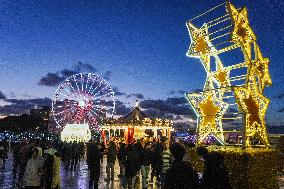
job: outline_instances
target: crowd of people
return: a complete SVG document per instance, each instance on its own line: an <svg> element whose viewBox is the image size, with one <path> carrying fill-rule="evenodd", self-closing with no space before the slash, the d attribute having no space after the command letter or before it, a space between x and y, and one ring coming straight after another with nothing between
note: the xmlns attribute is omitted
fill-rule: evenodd
<svg viewBox="0 0 284 189"><path fill-rule="evenodd" d="M201 159L204 160L205 168L202 177L194 170L189 160L187 150L195 145L178 142L170 144L167 138L163 137L160 141L156 140L150 141L138 140L126 145L125 143L121 142L110 141L107 149L106 150L107 164L106 169L107 175L106 182L112 182L114 179L114 166L117 157L120 169L119 177L121 178L122 187L130 189L134 188L138 188L139 180L140 176L142 176L142 188L144 189L148 188L149 182L153 182L155 176L157 184L161 189L209 189L230 189L231 187L229 183L228 175L222 155L218 153L209 153L205 147L198 147L197 152ZM90 188L98 188L98 184L100 176L100 158L104 152L102 149L100 144L93 141L90 141L87 145L87 161L90 171L90 177L89 184Z"/></svg>
<svg viewBox="0 0 284 189"><path fill-rule="evenodd" d="M53 144L51 143L40 142L38 139L33 141L14 142L10 143L5 140L2 145L2 149L0 146L0 157L2 164L2 169L5 169L6 161L8 157L8 152L11 151L13 156L13 178L19 182L19 185L25 188L38 188L42 187L49 188L61 188L60 169L61 155L57 149L53 148Z"/></svg>
<svg viewBox="0 0 284 189"><path fill-rule="evenodd" d="M190 148L195 146L178 142L170 143L166 136L160 140L153 140L141 139L127 144L122 141L110 140L106 147L104 143L91 140L87 143L67 142L62 142L52 143L36 141L9 144L5 142L0 149L0 166L4 167L9 149L11 149L13 156L13 169L14 179L17 179L26 188L36 188L40 187L49 188L61 188L60 166L61 166L67 171L76 171L80 161L86 159L89 171L89 188L93 188L97 189L101 173L102 163L105 155L107 160L105 169L106 175L105 182L113 182L115 175L114 165L117 161L120 169L118 177L120 178L122 188L139 188L140 178L142 178L142 188L145 189L156 180L156 185L163 189L184 189L199 188L203 189L207 188L214 189L230 189L228 175L223 158L220 154L209 153L205 147L197 147L197 153L204 162L205 168L202 176L196 172L190 162L187 151Z"/></svg>

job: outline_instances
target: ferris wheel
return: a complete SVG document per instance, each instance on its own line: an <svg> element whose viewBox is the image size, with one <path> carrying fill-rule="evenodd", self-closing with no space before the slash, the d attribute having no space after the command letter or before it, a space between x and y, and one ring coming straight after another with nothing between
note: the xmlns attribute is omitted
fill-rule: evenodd
<svg viewBox="0 0 284 189"><path fill-rule="evenodd" d="M90 129L93 130L98 129L100 121L108 116L112 116L115 109L115 103L114 92L110 85L101 77L95 74L91 73L86 74L80 73L69 77L59 85L54 95L52 103L52 110L54 119L57 125L56 127L62 129L68 124L88 124Z"/></svg>

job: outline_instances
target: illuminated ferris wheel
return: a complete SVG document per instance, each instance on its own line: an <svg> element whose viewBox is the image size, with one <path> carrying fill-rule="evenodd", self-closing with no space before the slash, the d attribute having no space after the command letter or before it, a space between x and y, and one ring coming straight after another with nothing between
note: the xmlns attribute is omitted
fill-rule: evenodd
<svg viewBox="0 0 284 189"><path fill-rule="evenodd" d="M56 127L62 129L68 124L88 124L91 130L98 129L100 124L100 120L112 115L115 109L115 103L114 92L110 85L101 77L95 74L91 73L86 74L80 73L71 76L61 83L57 89L54 95L52 103L52 110L54 119L57 125Z"/></svg>

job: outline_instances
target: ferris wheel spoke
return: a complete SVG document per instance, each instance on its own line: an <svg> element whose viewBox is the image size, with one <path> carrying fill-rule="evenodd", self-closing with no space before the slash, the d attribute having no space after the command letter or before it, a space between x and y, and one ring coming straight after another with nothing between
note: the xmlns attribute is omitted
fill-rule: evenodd
<svg viewBox="0 0 284 189"><path fill-rule="evenodd" d="M93 89L90 93L90 94L94 94L93 93L97 88L101 87L103 81L100 81L99 85L94 88L96 89Z"/></svg>
<svg viewBox="0 0 284 189"><path fill-rule="evenodd" d="M72 95L75 99L77 99L78 102L80 99L79 100L77 96L76 96L67 89L65 89L68 93Z"/></svg>
<svg viewBox="0 0 284 189"><path fill-rule="evenodd" d="M89 111L92 112L97 116L99 115L95 112L96 111L91 110Z"/></svg>
<svg viewBox="0 0 284 189"><path fill-rule="evenodd" d="M75 82L75 84L78 90L77 90L79 93L80 89L78 83L79 82L75 79L74 75L73 77ZM82 96L79 94L78 93L79 98L76 99L83 100Z"/></svg>
<svg viewBox="0 0 284 189"><path fill-rule="evenodd" d="M106 112L101 111L105 109L104 107L103 109L100 107L98 107L95 109L104 114Z"/></svg>
<svg viewBox="0 0 284 189"><path fill-rule="evenodd" d="M71 83L70 82L70 86L74 93L76 93L76 91ZM78 101L81 100L76 94L76 98ZM75 96L74 94L73 96ZM70 91L70 93L71 93L71 92ZM73 94L73 93L72 92L72 94Z"/></svg>
<svg viewBox="0 0 284 189"><path fill-rule="evenodd" d="M69 100L77 101L77 100L73 98L62 93L56 93L65 97ZM63 101L64 101L64 100L63 99Z"/></svg>
<svg viewBox="0 0 284 189"><path fill-rule="evenodd" d="M56 116L61 114L67 111L64 110L60 112L53 114Z"/></svg>
<svg viewBox="0 0 284 189"><path fill-rule="evenodd" d="M89 81L90 77L90 74L88 74L87 81L85 87L85 91L87 91Z"/></svg>
<svg viewBox="0 0 284 189"><path fill-rule="evenodd" d="M97 96L95 97L97 98L91 99L95 101L96 100L102 97L106 97L111 94L113 95L115 93L113 91L111 92Z"/></svg>
<svg viewBox="0 0 284 189"><path fill-rule="evenodd" d="M78 91L80 91L77 80L76 79L74 74L73 79L75 81L75 85L76 85Z"/></svg>
<svg viewBox="0 0 284 189"><path fill-rule="evenodd" d="M88 93L91 93L89 92L93 89L93 85L97 82L94 82L90 85L92 86L88 89Z"/></svg>
<svg viewBox="0 0 284 189"><path fill-rule="evenodd" d="M58 119L58 123L59 123L64 120L65 120L66 116L62 117L59 121Z"/></svg>
<svg viewBox="0 0 284 189"><path fill-rule="evenodd" d="M110 86L107 85L105 86L93 95L94 96L95 96L99 93L101 92L108 87Z"/></svg>
<svg viewBox="0 0 284 189"><path fill-rule="evenodd" d="M83 73L80 74L81 78L81 91L84 92L84 86L83 88L84 85L84 81L82 82L83 77L82 74Z"/></svg>

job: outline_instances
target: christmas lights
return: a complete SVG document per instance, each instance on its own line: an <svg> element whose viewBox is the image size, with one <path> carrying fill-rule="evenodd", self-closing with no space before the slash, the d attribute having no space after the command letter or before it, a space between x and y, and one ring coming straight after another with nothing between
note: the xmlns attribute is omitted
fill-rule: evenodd
<svg viewBox="0 0 284 189"><path fill-rule="evenodd" d="M233 4L228 2L227 7L229 13L233 22L233 30L231 33L231 40L236 43L240 44L243 48L244 51L249 58L251 58L251 48L252 42L256 41L256 37L254 33L249 24L247 10L246 8L243 8L239 11L237 10Z"/></svg>
<svg viewBox="0 0 284 189"><path fill-rule="evenodd" d="M197 95L187 94L187 97L198 117L197 139L197 144L201 144L204 139L209 135L211 134L215 136L218 141L223 144L224 142L223 132L222 125L222 118L227 108L228 108L228 104L220 100L213 95L211 91L203 93L203 96L199 95Z"/></svg>
<svg viewBox="0 0 284 189"><path fill-rule="evenodd" d="M246 8L237 9L229 0L226 4L227 14L203 24L201 28L197 28L191 21L201 17L224 4L221 4L197 16L186 23L189 33L191 41L190 47L186 55L195 58L199 58L206 72L207 77L202 92L198 94L194 93L187 93L186 96L197 116L197 144L201 144L205 137L212 133L222 143L224 143L223 138L222 120L236 120L241 118L240 116L230 117L224 117L225 113L229 106L233 106L243 113L243 147L248 147L252 145L251 140L256 136L264 146L269 146L265 123L265 118L266 110L269 104L269 99L263 95L264 88L272 84L268 68L269 63L269 59L262 56L262 53L257 43L257 38L250 25L248 19L248 12ZM244 57L244 61L239 63L224 66L218 54L230 51L237 48L241 48ZM237 69L246 69L246 74L230 76L230 72ZM213 41L222 39L230 34L230 40L218 42L218 45L213 44ZM213 27L217 27L220 25L223 27L214 30L210 33L208 29ZM216 46L226 44L231 44L218 50ZM214 70L209 66L213 63L216 65ZM225 25L227 21L231 21L229 25ZM232 31L226 31L232 27ZM254 53L254 59L251 57ZM254 47L252 50L252 44Z"/></svg>

